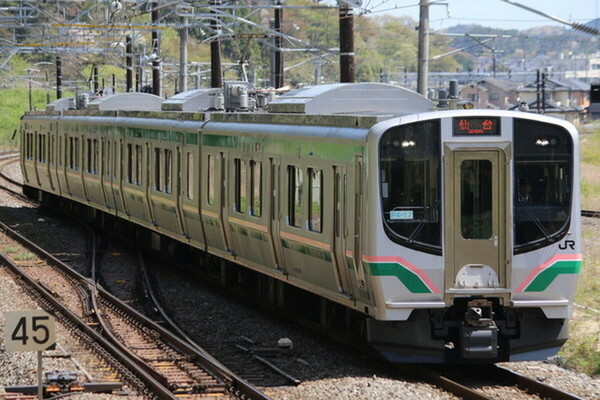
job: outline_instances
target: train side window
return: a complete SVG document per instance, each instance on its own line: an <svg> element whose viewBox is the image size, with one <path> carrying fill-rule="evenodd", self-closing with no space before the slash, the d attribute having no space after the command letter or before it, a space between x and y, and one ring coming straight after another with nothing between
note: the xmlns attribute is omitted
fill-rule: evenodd
<svg viewBox="0 0 600 400"><path fill-rule="evenodd" d="M45 136L42 134L38 134L38 157L37 157L39 162L44 162L45 160L44 154L45 152Z"/></svg>
<svg viewBox="0 0 600 400"><path fill-rule="evenodd" d="M45 134L41 134L40 136L41 142L41 148L40 161L42 162L46 162L47 160L47 137Z"/></svg>
<svg viewBox="0 0 600 400"><path fill-rule="evenodd" d="M98 174L99 168L99 144L98 139L93 139L93 172L94 174Z"/></svg>
<svg viewBox="0 0 600 400"><path fill-rule="evenodd" d="M80 147L79 138L75 136L74 141L74 154L73 159L74 169L77 170L80 168Z"/></svg>
<svg viewBox="0 0 600 400"><path fill-rule="evenodd" d="M55 161L55 140L54 136L49 136L49 155L48 160L50 165L54 165Z"/></svg>
<svg viewBox="0 0 600 400"><path fill-rule="evenodd" d="M121 160L121 149L122 143L120 140L118 144L116 141L113 144L113 158L112 162L113 164L112 168L113 172L113 177L118 180L120 177L120 173L121 175L120 169L122 168L122 164L118 162Z"/></svg>
<svg viewBox="0 0 600 400"><path fill-rule="evenodd" d="M92 158L93 156L92 139L87 139L87 165L86 172L91 173L93 172L93 168L92 163L93 162Z"/></svg>
<svg viewBox="0 0 600 400"><path fill-rule="evenodd" d="M32 134L30 133L26 133L25 138L26 138L25 149L25 155L26 159L31 160L32 156L31 155L31 150Z"/></svg>
<svg viewBox="0 0 600 400"><path fill-rule="evenodd" d="M172 193L172 182L173 160L173 151L169 149L164 149L165 175L165 193Z"/></svg>
<svg viewBox="0 0 600 400"><path fill-rule="evenodd" d="M111 159L110 155L111 143L109 140L108 142L103 140L102 143L103 165L102 163L102 173L106 178L110 178Z"/></svg>
<svg viewBox="0 0 600 400"><path fill-rule="evenodd" d="M187 199L189 200L193 200L193 193L194 187L193 182L194 176L193 171L194 173L193 162L193 153L189 152L187 153L186 168L186 172L187 170L186 177L187 177L186 182L186 191Z"/></svg>
<svg viewBox="0 0 600 400"><path fill-rule="evenodd" d="M252 160L250 163L250 184L251 188L250 193L250 210L252 216L261 217L262 213L262 162Z"/></svg>
<svg viewBox="0 0 600 400"><path fill-rule="evenodd" d="M70 169L75 169L75 165L74 160L75 156L74 141L75 138L71 137L69 137L69 160L68 165Z"/></svg>
<svg viewBox="0 0 600 400"><path fill-rule="evenodd" d="M301 225L303 216L303 171L301 168L291 165L287 166L288 174L288 224L301 229Z"/></svg>
<svg viewBox="0 0 600 400"><path fill-rule="evenodd" d="M238 158L234 159L234 173L235 175L234 180L235 184L234 191L234 211L241 213L245 213L247 205L247 183L246 185L247 174L246 161Z"/></svg>
<svg viewBox="0 0 600 400"><path fill-rule="evenodd" d="M322 197L323 175L321 169L308 168L309 186L309 198L310 200L308 222L308 229L313 232L322 233Z"/></svg>
<svg viewBox="0 0 600 400"><path fill-rule="evenodd" d="M135 166L135 183L139 186L141 186L142 182L142 172L143 150L141 145L136 145L135 148L136 163Z"/></svg>
<svg viewBox="0 0 600 400"><path fill-rule="evenodd" d="M129 143L127 145L127 182L129 183L133 183L133 156L134 158L133 149L133 145Z"/></svg>
<svg viewBox="0 0 600 400"><path fill-rule="evenodd" d="M215 161L213 155L208 155L207 182L207 201L209 205L214 205L215 199Z"/></svg>
<svg viewBox="0 0 600 400"><path fill-rule="evenodd" d="M63 137L61 136L59 136L58 151L58 165L61 166L63 165Z"/></svg>
<svg viewBox="0 0 600 400"><path fill-rule="evenodd" d="M159 148L155 148L154 151L154 157L155 155L154 162L154 176L154 189L157 191L162 191L161 184L161 170L162 172L161 163L161 149Z"/></svg>

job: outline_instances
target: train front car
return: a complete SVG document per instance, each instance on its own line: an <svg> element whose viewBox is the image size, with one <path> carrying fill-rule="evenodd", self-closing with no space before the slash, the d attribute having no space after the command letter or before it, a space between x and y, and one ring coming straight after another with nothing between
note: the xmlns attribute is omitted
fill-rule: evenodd
<svg viewBox="0 0 600 400"><path fill-rule="evenodd" d="M368 210L378 210L367 218L368 236L362 262L369 267L377 311L376 319L368 319L368 339L385 357L394 362L471 363L544 359L555 354L567 338L575 288L581 260L578 152L578 133L571 124L555 119L531 114L502 111L469 110L422 114L386 121L373 128L370 143L371 168L368 172Z"/></svg>

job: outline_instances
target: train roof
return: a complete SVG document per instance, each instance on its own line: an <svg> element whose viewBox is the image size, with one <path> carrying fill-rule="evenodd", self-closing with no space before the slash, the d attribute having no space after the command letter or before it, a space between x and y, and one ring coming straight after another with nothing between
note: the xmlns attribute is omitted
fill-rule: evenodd
<svg viewBox="0 0 600 400"><path fill-rule="evenodd" d="M386 114L401 115L431 111L435 108L433 102L417 93L401 87L379 83L342 83L307 87L293 90L270 102L267 110L272 113L321 114L371 114L382 115Z"/></svg>
<svg viewBox="0 0 600 400"><path fill-rule="evenodd" d="M198 89L180 93L166 100L148 93L122 93L90 98L81 109L75 109L75 99L61 99L49 104L44 112L26 112L29 117L45 115L91 117L155 118L160 119L204 121L208 120L226 122L302 125L342 126L360 128L367 128L380 121L403 115L434 111L434 103L419 94L397 86L379 83L343 83L306 87L292 90L277 98L269 98L268 104L243 110L233 110L213 109L215 95L228 95L228 87L248 85L246 82L228 82L224 90L212 88ZM254 93L264 99L270 92L267 90L259 90Z"/></svg>

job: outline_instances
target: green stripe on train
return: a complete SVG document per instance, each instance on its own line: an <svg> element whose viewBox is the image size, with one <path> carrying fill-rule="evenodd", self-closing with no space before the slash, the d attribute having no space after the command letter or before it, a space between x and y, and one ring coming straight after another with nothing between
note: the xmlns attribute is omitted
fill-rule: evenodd
<svg viewBox="0 0 600 400"><path fill-rule="evenodd" d="M368 263L372 276L394 276L400 280L411 293L433 293L417 275L404 266L398 263L384 263Z"/></svg>
<svg viewBox="0 0 600 400"><path fill-rule="evenodd" d="M289 249L297 252L303 254L323 260L327 262L332 262L332 260L330 252L311 246L296 242L284 239L281 239L281 243L283 248Z"/></svg>
<svg viewBox="0 0 600 400"><path fill-rule="evenodd" d="M580 260L562 260L556 262L552 265L537 275L523 292L540 292L546 290L548 286L552 283L557 276L561 274L577 274L580 272L582 261Z"/></svg>
<svg viewBox="0 0 600 400"><path fill-rule="evenodd" d="M225 135L209 134L202 134L202 145L208 147L212 147L234 149L253 153L260 152L264 152L282 155L290 155L296 157L300 154L306 154L316 158L325 158L335 160L349 161L354 159L355 155L360 155L364 153L364 147L349 144L335 143L320 143L316 141L307 142L290 140L276 139L271 138L267 139L262 138Z"/></svg>

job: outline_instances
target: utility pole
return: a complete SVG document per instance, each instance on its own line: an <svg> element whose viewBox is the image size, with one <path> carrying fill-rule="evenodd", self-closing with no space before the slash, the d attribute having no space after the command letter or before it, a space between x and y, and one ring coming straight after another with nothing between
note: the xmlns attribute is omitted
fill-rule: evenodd
<svg viewBox="0 0 600 400"><path fill-rule="evenodd" d="M547 79L546 73L544 70L541 75L542 75L541 86L541 92L542 110L542 114L545 114L546 109L545 98L545 93L546 77Z"/></svg>
<svg viewBox="0 0 600 400"><path fill-rule="evenodd" d="M355 53L354 52L353 23L353 11L350 5L342 0L339 0L339 25L340 47L340 82L345 83L350 83L354 82L355 69L354 60Z"/></svg>
<svg viewBox="0 0 600 400"><path fill-rule="evenodd" d="M183 27L180 31L180 59L179 82L179 91L183 92L187 91L187 81L188 69L187 65L188 59L187 47L188 37L188 18L182 16L182 21Z"/></svg>
<svg viewBox="0 0 600 400"><path fill-rule="evenodd" d="M284 83L283 58L283 52L281 51L282 43L282 39L280 35L275 35L273 39L275 48L273 54L273 62L272 81L271 83L274 88L279 88L283 87ZM274 29L277 33L281 33L281 26L283 15L283 8L274 8ZM282 0L275 0L275 6L282 6Z"/></svg>
<svg viewBox="0 0 600 400"><path fill-rule="evenodd" d="M99 90L99 72L98 65L93 63L92 68L92 74L93 94L98 94Z"/></svg>
<svg viewBox="0 0 600 400"><path fill-rule="evenodd" d="M61 99L62 97L62 63L61 56L57 54L56 59L56 93L57 99Z"/></svg>
<svg viewBox="0 0 600 400"><path fill-rule="evenodd" d="M126 51L125 49L126 57L126 92L128 93L133 91L133 44L131 36L126 36Z"/></svg>
<svg viewBox="0 0 600 400"><path fill-rule="evenodd" d="M418 69L417 88L417 92L424 96L427 96L428 86L428 75L429 53L429 0L420 0L420 11L418 41Z"/></svg>
<svg viewBox="0 0 600 400"><path fill-rule="evenodd" d="M213 31L215 36L210 44L211 56L211 88L219 88L223 87L222 69L221 65L220 50L220 38L219 38L221 31L220 24L215 12L213 11L214 16L211 22L211 27ZM217 6L221 5L221 0L211 0L210 3L213 6Z"/></svg>
<svg viewBox="0 0 600 400"><path fill-rule="evenodd" d="M159 54L160 50L158 30L152 30L152 54L156 56L152 61L152 93L158 96L161 96L161 84L160 67L161 69ZM153 2L152 5L152 13L151 13L153 25L158 23L160 19L160 16L157 2Z"/></svg>

